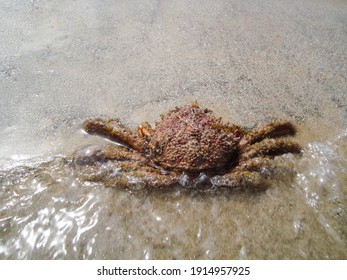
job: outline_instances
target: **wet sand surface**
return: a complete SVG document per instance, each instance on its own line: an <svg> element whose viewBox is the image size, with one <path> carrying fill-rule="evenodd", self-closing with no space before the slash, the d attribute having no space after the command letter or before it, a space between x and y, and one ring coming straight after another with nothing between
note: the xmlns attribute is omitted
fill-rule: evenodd
<svg viewBox="0 0 347 280"><path fill-rule="evenodd" d="M92 1L4 1L0 5L0 259L347 259L347 249L347 113L346 108L347 78L347 3L343 1L284 0L276 1ZM66 161L73 151L91 143L104 143L102 139L81 132L81 123L88 117L99 115L118 117L133 129L144 120L154 125L161 113L196 100L226 121L249 127L275 119L285 119L294 122L298 128L296 139L304 148L301 156L286 155L276 158L272 184L265 192L200 193L175 188L167 192L129 191L80 180L79 175Z"/></svg>

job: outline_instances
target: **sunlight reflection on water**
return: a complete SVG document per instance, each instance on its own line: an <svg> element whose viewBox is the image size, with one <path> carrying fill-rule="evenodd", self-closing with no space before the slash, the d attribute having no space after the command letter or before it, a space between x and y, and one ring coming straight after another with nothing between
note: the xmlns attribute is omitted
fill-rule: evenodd
<svg viewBox="0 0 347 280"><path fill-rule="evenodd" d="M167 193L139 191L131 192L80 181L64 158L55 158L38 165L17 166L0 171L1 184L0 257L8 259L83 259L106 258L243 258L321 258L325 256L332 258L344 258L346 250L346 187L345 183L347 167L345 158L346 152L342 143L347 138L341 136L333 141L324 143L311 143L307 146L301 159L288 156L277 159L280 166L284 162L293 166L297 174L293 179L278 179L275 174L276 183L263 194L239 193L228 195L203 195L183 193L178 189ZM281 223L281 235L277 229ZM269 256L263 248L268 248ZM312 242L317 245L312 249ZM319 242L324 238L326 243ZM288 243L293 245L287 249Z"/></svg>

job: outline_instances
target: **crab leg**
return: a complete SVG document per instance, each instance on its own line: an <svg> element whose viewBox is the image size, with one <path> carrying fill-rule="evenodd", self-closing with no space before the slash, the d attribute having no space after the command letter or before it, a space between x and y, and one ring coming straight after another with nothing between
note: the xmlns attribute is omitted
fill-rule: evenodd
<svg viewBox="0 0 347 280"><path fill-rule="evenodd" d="M128 148L120 146L114 145L108 145L104 151L104 156L105 154L106 159L120 161L135 161L141 163L147 163L148 159L140 154L139 152L133 150L129 150Z"/></svg>
<svg viewBox="0 0 347 280"><path fill-rule="evenodd" d="M147 187L157 189L161 189L170 187L178 183L178 176L176 175L170 174L166 175L151 171L148 172L140 170L142 171L134 172L132 177L136 178Z"/></svg>
<svg viewBox="0 0 347 280"><path fill-rule="evenodd" d="M75 152L74 156L74 160L77 164L84 165L91 165L95 164L99 162L104 162L108 160L123 161L136 161L140 163L146 163L148 162L147 158L146 158L136 151L130 150L128 148L116 145L109 145L105 147L95 145L91 145L79 150Z"/></svg>
<svg viewBox="0 0 347 280"><path fill-rule="evenodd" d="M171 172L166 174L162 174L159 169L157 169L148 165L145 165L135 161L133 162L126 161L118 164L122 172L116 176L102 179L106 185L124 187L122 188L139 189L147 188L158 189L167 188L174 185L178 183L178 175Z"/></svg>
<svg viewBox="0 0 347 280"><path fill-rule="evenodd" d="M252 145L248 146L242 150L242 155L241 153L240 161L244 161L248 159L257 157L266 156L272 157L278 155L289 153L300 153L301 149L300 145L287 139L283 138L277 139L265 139Z"/></svg>
<svg viewBox="0 0 347 280"><path fill-rule="evenodd" d="M284 136L295 135L296 131L296 129L292 123L285 121L275 121L271 122L261 126L255 130L250 131L246 131L246 134L241 141L241 146L242 146L246 144L250 144L261 141L262 140L268 138L272 138Z"/></svg>
<svg viewBox="0 0 347 280"><path fill-rule="evenodd" d="M138 135L134 133L128 128L121 123L119 119L109 119L98 117L99 118L94 118L84 121L83 127L85 131L91 134L96 134L105 136L113 140L121 142L128 145L138 151L142 151L144 147L144 139Z"/></svg>
<svg viewBox="0 0 347 280"><path fill-rule="evenodd" d="M218 175L211 178L211 182L214 186L219 187L242 188L248 188L246 187L262 190L260 189L265 189L267 186L266 182L266 178L259 173L260 172L240 171L233 171L235 172L231 172L224 175Z"/></svg>
<svg viewBox="0 0 347 280"><path fill-rule="evenodd" d="M176 173L167 171L163 173L160 169L156 168L148 159L136 151L130 150L124 147L115 145L110 145L103 150L102 147L92 146L78 152L74 155L74 160L81 176L86 180L94 182L99 182L99 181L108 186L115 186L132 189L141 189L145 187L161 189L169 187L177 183L179 178ZM100 167L99 162L105 162L102 169Z"/></svg>
<svg viewBox="0 0 347 280"><path fill-rule="evenodd" d="M114 187L119 187L127 189L136 190L148 188L149 189L161 189L168 188L178 183L178 179L173 177L168 177L164 175L159 175L135 173L131 174L123 173L118 176L104 179L103 182L105 186Z"/></svg>
<svg viewBox="0 0 347 280"><path fill-rule="evenodd" d="M244 160L241 160L238 164L232 171L232 172L247 171L254 172L258 172L262 170L262 168L268 165L269 165L270 159L267 157L256 157L248 159L244 158Z"/></svg>
<svg viewBox="0 0 347 280"><path fill-rule="evenodd" d="M266 157L256 157L254 158L248 159L240 162L232 171L226 174L222 175L214 176L211 180L212 184L216 186L235 187L254 187L259 189L263 189L267 187L266 180L266 174L261 172L263 168L267 166L270 161L270 159Z"/></svg>

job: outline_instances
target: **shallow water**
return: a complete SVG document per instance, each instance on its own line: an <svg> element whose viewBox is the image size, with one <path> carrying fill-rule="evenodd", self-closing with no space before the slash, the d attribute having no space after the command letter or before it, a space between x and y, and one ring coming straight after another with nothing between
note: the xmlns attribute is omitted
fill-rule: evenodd
<svg viewBox="0 0 347 280"><path fill-rule="evenodd" d="M346 226L347 196L346 179L347 175L347 131L322 142L311 142L305 148L302 156L285 155L277 158L272 186L265 192L255 193L247 191L227 193L199 193L192 191L185 191L178 187L169 191L126 191L119 188L107 188L101 184L82 181L65 158L60 157L43 159L38 159L37 162L25 161L21 165L4 169L0 172L1 192L1 214L0 257L8 259L194 259L228 259L232 258L249 259L318 259L338 259L347 257L347 230Z"/></svg>
<svg viewBox="0 0 347 280"><path fill-rule="evenodd" d="M3 0L0 4L0 174L0 259L7 259L324 259L347 259L347 197L347 112L346 108L347 74L347 7L344 1L337 0L191 1L122 0L30 1ZM82 122L88 117L100 115L119 118L132 128L144 121L154 124L162 113L177 106L189 104L196 100L226 121L248 127L274 119L286 119L298 125L298 135L294 138L304 147L302 156L285 155L276 159L270 188L263 192L198 192L178 187L166 192L124 190L84 181L69 160L71 153L85 145L105 143L100 138L83 134L80 129Z"/></svg>

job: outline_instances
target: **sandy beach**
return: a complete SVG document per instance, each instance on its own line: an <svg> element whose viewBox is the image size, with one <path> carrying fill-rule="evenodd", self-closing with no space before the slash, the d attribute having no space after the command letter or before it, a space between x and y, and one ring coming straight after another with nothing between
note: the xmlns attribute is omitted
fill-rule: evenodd
<svg viewBox="0 0 347 280"><path fill-rule="evenodd" d="M347 259L347 148L346 144L347 132L347 2L342 0L188 1L114 1L83 0L29 1L5 0L0 3L0 252L0 259ZM145 120L154 125L162 112L197 101L225 120L248 128L273 119L286 119L296 124L298 132L295 138L304 148L301 157L286 155L275 160L277 166L271 187L263 193L242 192L229 195L201 195L183 193L178 189L165 193L131 192L83 182L62 160L80 147L92 143L102 143L102 139L82 133L81 125L86 118L100 115L119 118L132 129Z"/></svg>

